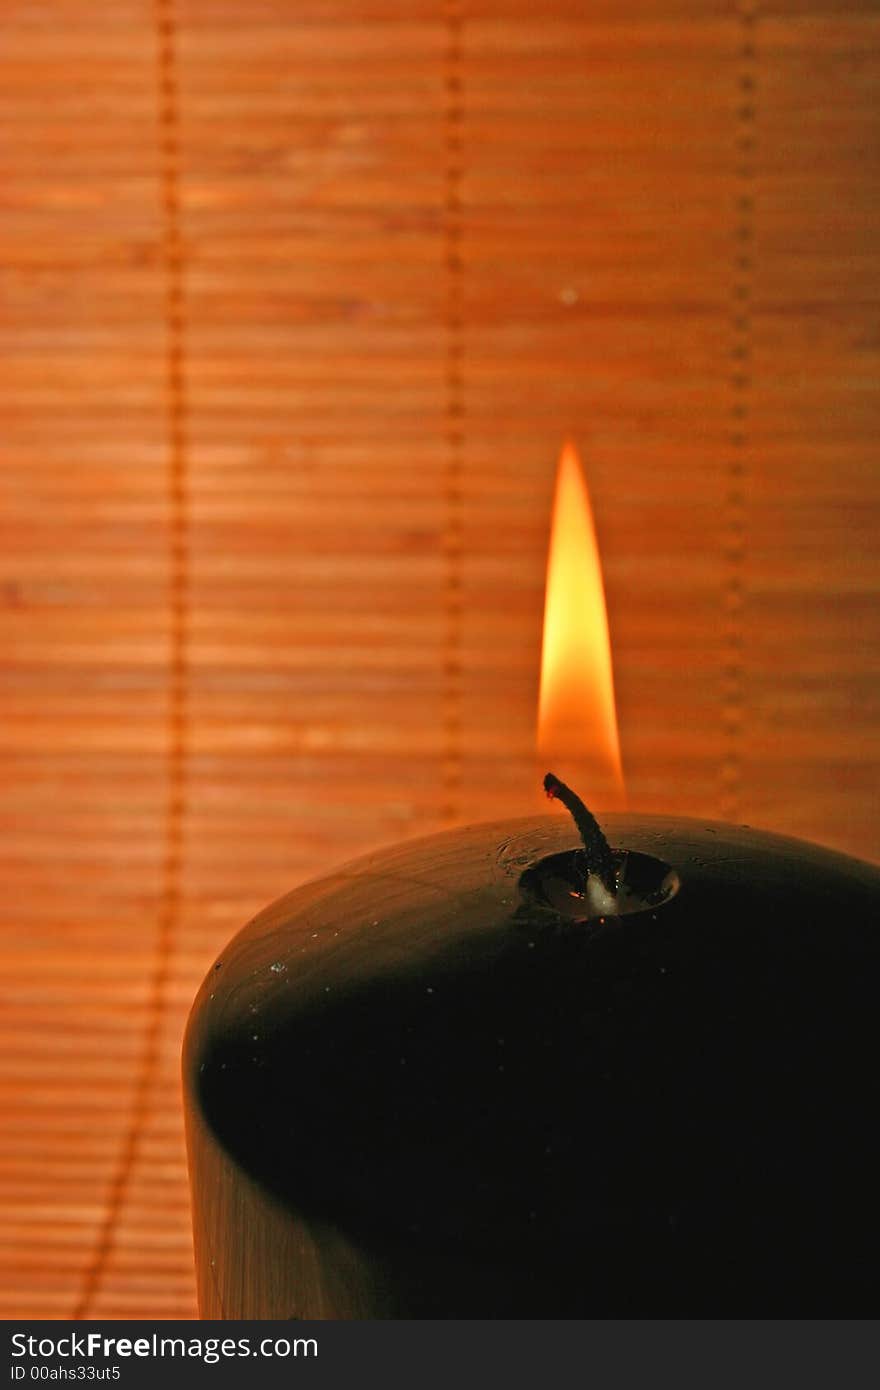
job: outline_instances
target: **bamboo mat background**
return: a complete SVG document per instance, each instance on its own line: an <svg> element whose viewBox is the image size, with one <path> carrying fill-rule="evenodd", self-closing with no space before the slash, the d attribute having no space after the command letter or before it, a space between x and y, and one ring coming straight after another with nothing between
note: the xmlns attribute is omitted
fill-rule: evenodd
<svg viewBox="0 0 880 1390"><path fill-rule="evenodd" d="M878 5L865 0L739 4L708 0L224 0L9 0L0 52L2 318L2 886L3 1316L162 1317L195 1313L177 1068L181 1030L195 986L219 947L254 910L295 883L383 841L533 808L533 745L544 560L555 460L564 434L575 437L587 467L603 549L625 767L633 807L743 819L877 858L878 476Z"/></svg>

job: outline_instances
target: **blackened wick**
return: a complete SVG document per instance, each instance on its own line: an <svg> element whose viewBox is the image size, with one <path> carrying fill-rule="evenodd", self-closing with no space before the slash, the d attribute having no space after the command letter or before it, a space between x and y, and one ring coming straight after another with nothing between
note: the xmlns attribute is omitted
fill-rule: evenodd
<svg viewBox="0 0 880 1390"><path fill-rule="evenodd" d="M609 892L613 894L617 892L616 865L610 847L596 819L577 795L549 771L544 778L543 785L548 798L560 800L570 813L580 834L585 850L587 872L596 874Z"/></svg>

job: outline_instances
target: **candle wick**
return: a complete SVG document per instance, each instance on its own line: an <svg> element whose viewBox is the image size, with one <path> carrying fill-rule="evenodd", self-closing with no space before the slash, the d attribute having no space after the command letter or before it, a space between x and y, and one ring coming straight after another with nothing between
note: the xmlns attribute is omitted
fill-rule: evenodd
<svg viewBox="0 0 880 1390"><path fill-rule="evenodd" d="M560 800L571 814L582 840L586 856L587 873L597 875L609 894L616 895L618 887L615 860L606 838L595 818L578 796L552 773L548 772L544 778L543 785L548 798Z"/></svg>

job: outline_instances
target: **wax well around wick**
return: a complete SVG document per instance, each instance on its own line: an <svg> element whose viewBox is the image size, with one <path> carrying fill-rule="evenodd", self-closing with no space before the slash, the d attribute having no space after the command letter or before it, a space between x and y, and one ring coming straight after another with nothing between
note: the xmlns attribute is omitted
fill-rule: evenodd
<svg viewBox="0 0 880 1390"><path fill-rule="evenodd" d="M595 877L587 874L584 850L574 849L547 856L525 870L519 880L520 891L527 900L572 921L588 921L607 916L624 916L655 910L670 900L679 891L680 879L676 870L662 861L636 851L612 850L615 868L616 893L611 895Z"/></svg>

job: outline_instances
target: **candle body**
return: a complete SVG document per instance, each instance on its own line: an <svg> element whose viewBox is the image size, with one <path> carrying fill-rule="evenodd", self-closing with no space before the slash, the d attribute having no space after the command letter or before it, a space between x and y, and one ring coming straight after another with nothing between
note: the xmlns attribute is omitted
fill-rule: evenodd
<svg viewBox="0 0 880 1390"><path fill-rule="evenodd" d="M204 1317L276 1318L852 1315L869 1312L878 1228L874 1195L879 1154L874 1131L880 869L800 842L721 824L622 815L603 818L611 844L662 860L679 875L677 894L653 909L602 922L574 923L537 904L519 882L525 870L578 844L576 832L562 816L476 826L376 853L279 900L244 929L211 969L193 1009L185 1046L184 1073L201 1313Z"/></svg>

